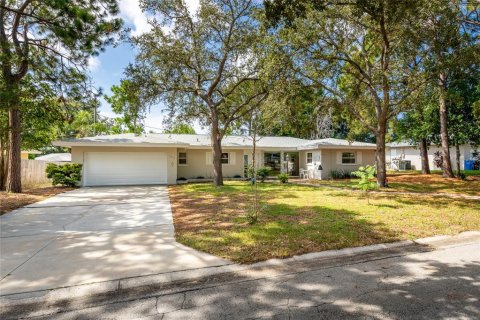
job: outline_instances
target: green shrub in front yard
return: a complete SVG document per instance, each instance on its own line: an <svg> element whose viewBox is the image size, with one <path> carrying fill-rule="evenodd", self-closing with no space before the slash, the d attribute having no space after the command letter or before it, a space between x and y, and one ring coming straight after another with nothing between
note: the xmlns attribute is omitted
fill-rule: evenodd
<svg viewBox="0 0 480 320"><path fill-rule="evenodd" d="M61 185L65 186L74 187L78 185L81 180L81 176L82 164L73 163L69 163L60 165L52 163L49 163L46 169L47 177L52 180L52 185Z"/></svg>
<svg viewBox="0 0 480 320"><path fill-rule="evenodd" d="M269 167L262 167L257 170L257 175L260 179L261 182L264 182L265 180L269 175L272 169Z"/></svg>
<svg viewBox="0 0 480 320"><path fill-rule="evenodd" d="M375 178L376 171L376 167L368 165L364 167L363 166L358 169L358 171L352 172L352 175L354 175L360 178L360 179L358 183L359 187L364 191L367 197L367 201L369 205L370 204L369 197L369 190L375 189L377 185L375 181L371 180Z"/></svg>
<svg viewBox="0 0 480 320"><path fill-rule="evenodd" d="M356 176L352 174L352 172L341 169L342 170L331 170L330 174L332 179L348 179L355 178Z"/></svg>
<svg viewBox="0 0 480 320"><path fill-rule="evenodd" d="M281 183L287 183L288 181L288 174L286 173L282 173L277 176L277 177Z"/></svg>

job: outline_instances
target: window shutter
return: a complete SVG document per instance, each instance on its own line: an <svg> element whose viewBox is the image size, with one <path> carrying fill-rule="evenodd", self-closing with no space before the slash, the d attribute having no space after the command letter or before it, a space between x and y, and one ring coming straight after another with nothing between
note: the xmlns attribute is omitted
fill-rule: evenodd
<svg viewBox="0 0 480 320"><path fill-rule="evenodd" d="M236 152L231 152L229 153L230 161L229 159L229 164L234 165L236 164Z"/></svg>
<svg viewBox="0 0 480 320"><path fill-rule="evenodd" d="M362 164L362 152L360 151L358 151L356 157L357 164Z"/></svg>
<svg viewBox="0 0 480 320"><path fill-rule="evenodd" d="M336 160L336 164L342 164L342 153L343 152L339 151L338 150Z"/></svg>
<svg viewBox="0 0 480 320"><path fill-rule="evenodd" d="M206 165L212 165L212 152L208 152L207 150L206 155Z"/></svg>

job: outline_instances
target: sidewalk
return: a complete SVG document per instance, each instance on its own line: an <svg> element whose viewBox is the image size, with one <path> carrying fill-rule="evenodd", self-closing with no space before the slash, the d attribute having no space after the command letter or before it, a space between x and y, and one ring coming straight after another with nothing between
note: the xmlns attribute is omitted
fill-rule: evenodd
<svg viewBox="0 0 480 320"><path fill-rule="evenodd" d="M76 286L54 290L33 292L17 295L8 295L0 298L0 303L5 317L14 315L30 316L47 314L61 311L85 308L108 303L118 303L140 299L143 301L149 297L155 297L175 295L179 292L195 291L224 284L244 283L264 279L280 277L342 266L354 265L363 261L375 261L431 252L437 249L453 248L470 244L480 245L480 232L466 232L455 236L437 237L379 245L313 253L282 260L276 259L250 265L230 265L226 266L202 268L194 270L166 273L142 277L137 277L80 286ZM476 256L480 264L480 256Z"/></svg>

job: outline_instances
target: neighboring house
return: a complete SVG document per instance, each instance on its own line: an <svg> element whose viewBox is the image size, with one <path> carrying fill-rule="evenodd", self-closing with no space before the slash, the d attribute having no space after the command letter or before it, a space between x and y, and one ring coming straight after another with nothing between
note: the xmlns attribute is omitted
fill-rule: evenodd
<svg viewBox="0 0 480 320"><path fill-rule="evenodd" d="M83 163L83 173L82 186L108 185L163 184L176 184L177 180L211 178L213 174L211 142L209 135L171 134L146 134L138 136L131 134L89 137L54 142L54 145L71 148L72 162ZM272 176L284 171L293 176L299 176L306 169L311 178L322 179L329 178L332 170L355 171L360 165L375 164L375 144L333 139L307 140L289 137L262 137L257 139L256 167L268 166L272 168ZM222 140L223 152L222 156L223 174L226 178L245 177L247 168L252 158L252 139L247 136L227 136Z"/></svg>
<svg viewBox="0 0 480 320"><path fill-rule="evenodd" d="M21 153L21 159L29 159L29 155L34 155L41 154L41 152L36 150L22 150Z"/></svg>
<svg viewBox="0 0 480 320"><path fill-rule="evenodd" d="M386 153L386 159L389 169L396 170L421 170L421 161L420 150L418 146L407 142L395 142L387 144ZM469 145L461 145L460 148L461 157L460 158L461 170L464 169L465 160L470 160L475 149ZM436 167L433 161L435 152L442 151L442 147L433 146L428 147L428 153L429 165L431 170L439 170L440 168ZM456 170L456 149L454 146L450 146L450 156L453 169ZM402 162L402 165L399 163Z"/></svg>
<svg viewBox="0 0 480 320"><path fill-rule="evenodd" d="M71 162L71 154L69 153L52 153L50 154L44 155L36 157L35 160L45 161L52 162Z"/></svg>

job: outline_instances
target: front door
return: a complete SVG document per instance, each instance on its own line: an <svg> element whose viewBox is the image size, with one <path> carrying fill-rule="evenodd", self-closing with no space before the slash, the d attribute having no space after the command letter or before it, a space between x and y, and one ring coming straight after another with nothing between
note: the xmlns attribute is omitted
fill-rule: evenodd
<svg viewBox="0 0 480 320"><path fill-rule="evenodd" d="M288 175L293 176L298 176L299 174L299 153L297 152L285 152L284 155L284 163L283 161L284 167L284 172L288 173Z"/></svg>

